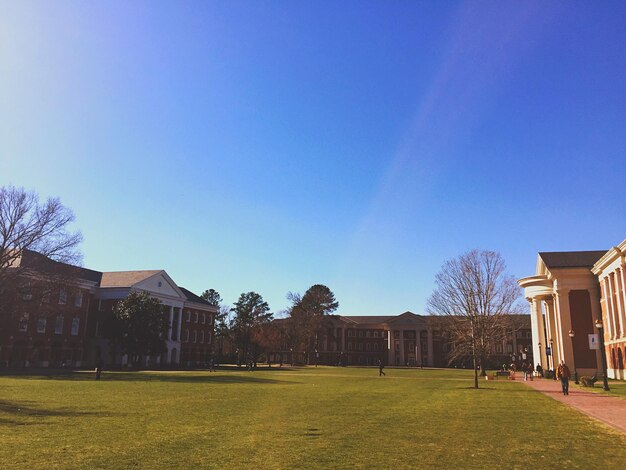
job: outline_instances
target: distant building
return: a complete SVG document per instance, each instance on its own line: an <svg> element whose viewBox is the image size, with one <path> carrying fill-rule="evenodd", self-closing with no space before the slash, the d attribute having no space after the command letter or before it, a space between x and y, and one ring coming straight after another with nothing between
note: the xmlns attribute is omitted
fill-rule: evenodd
<svg viewBox="0 0 626 470"><path fill-rule="evenodd" d="M408 311L396 316L352 316L330 315L327 320L326 334L318 340L317 356L309 359L309 363L316 363L334 365L376 365L380 360L383 364L397 366L456 367L471 367L470 361L449 364L448 357L454 346L441 328L437 327L439 317L418 315ZM495 367L503 363L510 364L512 360L520 363L525 360L532 361L530 315L511 315L511 327L506 340L495 346L490 366ZM281 350L272 352L269 358L274 363L306 362L306 358L292 352L290 347L285 343ZM274 320L285 325L291 319Z"/></svg>
<svg viewBox="0 0 626 470"><path fill-rule="evenodd" d="M539 357L543 367L553 369L562 359L580 374L591 375L603 370L597 334L603 333L608 365L608 377L624 379L624 357L626 353L626 299L625 295L626 241L609 250L566 252L542 252L538 254L536 274L518 281L531 305L532 326L534 339L533 346L535 357ZM603 327L601 331L595 327L596 320L601 320Z"/></svg>
<svg viewBox="0 0 626 470"><path fill-rule="evenodd" d="M167 350L159 357L144 357L141 364L146 367L192 367L206 362L211 353L214 321L218 309L191 292L178 286L164 270L108 272L100 272L52 261L32 252L24 252L19 266L28 268L22 272L19 284L10 292L0 320L0 364L12 367L91 367L101 361L110 366L124 366L128 359L108 343L103 334L103 327L115 304L128 296L131 291L144 291L160 301L170 325L165 339Z"/></svg>

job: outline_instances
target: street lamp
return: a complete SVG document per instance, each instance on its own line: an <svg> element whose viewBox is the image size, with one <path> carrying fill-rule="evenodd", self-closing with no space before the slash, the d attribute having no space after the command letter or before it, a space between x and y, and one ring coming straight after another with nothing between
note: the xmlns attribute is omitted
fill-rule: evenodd
<svg viewBox="0 0 626 470"><path fill-rule="evenodd" d="M575 334L574 330L569 330L569 336L571 340L572 348L572 354L574 363L574 367L575 373L574 371L575 380L575 384L579 384L577 372L576 368L576 364L574 348L574 340Z"/></svg>
<svg viewBox="0 0 626 470"><path fill-rule="evenodd" d="M603 325L602 320L598 319L595 323L596 328L599 330L599 334L601 353L602 362L603 370L603 390L608 391L610 390L608 384L607 371L606 350L605 352L603 333Z"/></svg>

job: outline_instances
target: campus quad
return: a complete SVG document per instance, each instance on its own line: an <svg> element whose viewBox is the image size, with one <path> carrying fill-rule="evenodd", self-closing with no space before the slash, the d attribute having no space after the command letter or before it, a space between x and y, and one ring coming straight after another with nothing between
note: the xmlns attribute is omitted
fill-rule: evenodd
<svg viewBox="0 0 626 470"><path fill-rule="evenodd" d="M379 377L378 368L320 367L299 368L277 367L249 372L235 369L215 372L104 372L102 380L95 381L93 371L45 375L0 375L0 459L3 468L281 468L519 468L587 468L590 464L604 468L620 468L626 458L626 437L521 383L504 380L481 382L481 389L473 390L471 370L387 368L385 377Z"/></svg>

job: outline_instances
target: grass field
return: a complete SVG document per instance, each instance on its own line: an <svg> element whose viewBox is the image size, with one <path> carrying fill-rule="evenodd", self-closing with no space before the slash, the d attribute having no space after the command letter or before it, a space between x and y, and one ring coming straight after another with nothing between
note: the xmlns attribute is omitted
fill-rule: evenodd
<svg viewBox="0 0 626 470"><path fill-rule="evenodd" d="M25 468L407 468L622 468L626 457L626 437L521 384L504 381L481 382L482 390L472 390L471 371L386 369L387 376L379 379L377 369L321 367L254 371L105 373L103 381L92 380L93 374L75 373L48 376L0 376L0 468Z"/></svg>

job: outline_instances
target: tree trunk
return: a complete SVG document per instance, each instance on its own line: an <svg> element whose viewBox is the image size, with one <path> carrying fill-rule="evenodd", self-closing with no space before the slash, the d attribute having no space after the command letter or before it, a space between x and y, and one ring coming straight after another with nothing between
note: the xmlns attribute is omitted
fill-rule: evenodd
<svg viewBox="0 0 626 470"><path fill-rule="evenodd" d="M475 356L473 358L474 377L474 388L477 389L479 388L478 383L478 371L477 362Z"/></svg>

